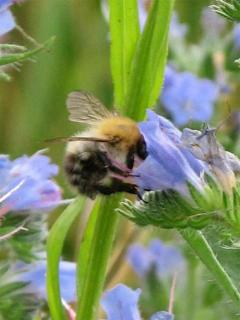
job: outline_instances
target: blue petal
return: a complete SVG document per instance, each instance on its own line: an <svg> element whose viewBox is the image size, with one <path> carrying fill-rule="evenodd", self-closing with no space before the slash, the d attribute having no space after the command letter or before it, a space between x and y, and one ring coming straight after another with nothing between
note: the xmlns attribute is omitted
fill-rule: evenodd
<svg viewBox="0 0 240 320"><path fill-rule="evenodd" d="M143 277L149 272L151 268L154 264L155 260L153 256L149 251L149 250L141 245L137 244L136 244L129 246L127 253L127 260L133 269L138 275L139 277Z"/></svg>
<svg viewBox="0 0 240 320"><path fill-rule="evenodd" d="M15 21L13 16L10 10L1 10L0 13L0 36L4 35L5 34L15 28Z"/></svg>
<svg viewBox="0 0 240 320"><path fill-rule="evenodd" d="M107 315L107 320L141 320L140 314L137 306L139 298L141 291L141 289L133 290L122 284L119 284L112 289L106 292L101 300L101 304L103 308Z"/></svg>
<svg viewBox="0 0 240 320"><path fill-rule="evenodd" d="M174 315L168 312L165 311L161 311L151 316L152 317L148 320L174 320Z"/></svg>
<svg viewBox="0 0 240 320"><path fill-rule="evenodd" d="M180 140L181 132L169 121L151 111L152 112L148 112L149 119L139 124L140 129L146 141L149 156L134 171L137 176L135 180L138 186L143 190L155 190L174 189L184 194L186 193L186 182L188 181L201 191L202 186L202 182L200 178L200 174L204 169L202 162L194 158L188 150L182 145Z"/></svg>

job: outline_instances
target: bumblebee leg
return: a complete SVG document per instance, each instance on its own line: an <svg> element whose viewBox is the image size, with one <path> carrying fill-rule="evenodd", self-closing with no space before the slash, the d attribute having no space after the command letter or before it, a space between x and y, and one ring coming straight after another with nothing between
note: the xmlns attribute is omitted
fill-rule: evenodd
<svg viewBox="0 0 240 320"><path fill-rule="evenodd" d="M143 199L139 191L138 192L138 188L136 185L128 183L125 183L120 180L116 178L113 178L110 186L100 185L96 186L96 188L100 194L109 195L118 192L126 192L132 194L136 194L139 200L143 201L145 203L149 203Z"/></svg>
<svg viewBox="0 0 240 320"><path fill-rule="evenodd" d="M111 183L110 185L97 185L96 188L100 193L107 195L118 192L125 192L133 194L138 194L137 186L133 184L127 183L125 183L120 180L116 178L112 178Z"/></svg>
<svg viewBox="0 0 240 320"><path fill-rule="evenodd" d="M123 170L112 164L111 160L109 159L108 158L106 153L102 152L98 154L100 155L98 156L100 156L102 161L104 162L105 168L107 168L112 171L112 172L122 176L125 177L129 176L129 172Z"/></svg>
<svg viewBox="0 0 240 320"><path fill-rule="evenodd" d="M118 192L125 192L133 194L138 194L138 187L134 184L126 183L116 178L114 178L113 177L111 186Z"/></svg>
<svg viewBox="0 0 240 320"><path fill-rule="evenodd" d="M143 201L145 203L149 203L143 199L141 194L138 189L138 186L134 184L126 183L125 183L118 179L114 178L112 180L112 185L115 190L117 190L117 192L126 192L132 194L136 194L139 200Z"/></svg>
<svg viewBox="0 0 240 320"><path fill-rule="evenodd" d="M101 185L97 185L95 188L98 192L104 195L108 195L118 192L110 186Z"/></svg>

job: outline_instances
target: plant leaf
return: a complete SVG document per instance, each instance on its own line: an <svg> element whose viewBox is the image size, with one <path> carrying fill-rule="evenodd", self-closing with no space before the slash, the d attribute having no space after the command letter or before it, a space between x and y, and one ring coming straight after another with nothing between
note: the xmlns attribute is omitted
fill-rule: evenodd
<svg viewBox="0 0 240 320"><path fill-rule="evenodd" d="M215 4L210 6L215 12L227 19L232 21L239 22L240 20L240 1L238 0L230 0L224 1L226 0L216 0Z"/></svg>
<svg viewBox="0 0 240 320"><path fill-rule="evenodd" d="M140 120L144 118L146 108L153 106L160 94L160 89L162 85L168 48L168 33L171 14L173 6L174 0L165 1L163 0L155 0L152 5L143 33L139 41L135 56L134 58L130 76L130 82L127 95L126 103L128 110L128 115L136 120Z"/></svg>
<svg viewBox="0 0 240 320"><path fill-rule="evenodd" d="M79 198L67 207L55 223L50 231L47 242L47 287L48 301L52 319L60 320L65 319L64 311L62 307L59 282L59 264L64 241L69 229L76 218L83 210L83 206L85 201L84 198Z"/></svg>
<svg viewBox="0 0 240 320"><path fill-rule="evenodd" d="M114 85L115 104L120 107L126 108L125 101L127 90L129 83L129 78L133 55L135 54L136 47L139 36L138 5L136 0L109 0L110 14L110 22L111 44L111 68Z"/></svg>
<svg viewBox="0 0 240 320"><path fill-rule="evenodd" d="M85 277L88 267L88 259L85 258L90 255L90 251L91 241L93 236L97 217L100 206L100 200L98 199L91 213L86 226L81 244L80 249L78 256L77 273L77 292L78 300L81 295Z"/></svg>
<svg viewBox="0 0 240 320"><path fill-rule="evenodd" d="M55 37L52 37L44 43L38 47L34 49L25 51L20 53L15 53L1 56L0 59L0 66L5 65L11 64L13 63L22 61L32 57L38 53L39 52L45 49L45 50L50 48L55 39Z"/></svg>

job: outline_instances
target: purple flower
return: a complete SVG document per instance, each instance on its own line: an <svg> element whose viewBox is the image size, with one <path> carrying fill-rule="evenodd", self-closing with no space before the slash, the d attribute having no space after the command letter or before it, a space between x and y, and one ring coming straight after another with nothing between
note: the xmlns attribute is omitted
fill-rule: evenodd
<svg viewBox="0 0 240 320"><path fill-rule="evenodd" d="M156 239L152 240L147 248L141 245L137 244L131 245L128 250L127 255L127 260L134 270L141 278L145 277L153 268L159 278L167 277L171 275L176 271L181 269L184 265L184 261L183 257L178 249L172 246L163 244L160 240Z"/></svg>
<svg viewBox="0 0 240 320"><path fill-rule="evenodd" d="M240 48L240 24L236 24L234 27L233 32L233 38L234 44L236 49L239 50Z"/></svg>
<svg viewBox="0 0 240 320"><path fill-rule="evenodd" d="M214 104L217 99L219 91L218 86L213 81L206 79L200 79L191 73L189 72L180 72L174 71L167 67L165 77L166 77L162 92L160 99L164 107L171 115L175 124L181 126L192 120L201 122L208 121L211 117L213 113L213 108Z"/></svg>
<svg viewBox="0 0 240 320"><path fill-rule="evenodd" d="M11 0L0 0L0 36L4 35L5 34L15 28L15 21L13 16L10 10L9 9L10 6L16 2L17 1Z"/></svg>
<svg viewBox="0 0 240 320"><path fill-rule="evenodd" d="M204 170L204 166L202 161L196 159L186 147L181 143L181 132L168 120L158 115L152 111L148 110L148 120L139 124L140 129L145 139L149 156L133 171L138 177L135 178L136 184L143 190L160 190L174 189L183 194L187 194L187 187L186 182L190 182L192 184L199 190L201 190L203 186L201 175Z"/></svg>
<svg viewBox="0 0 240 320"><path fill-rule="evenodd" d="M0 216L1 212L31 210L35 211L38 210L49 210L58 205L61 199L61 191L57 184L50 179L54 176L58 174L58 167L54 164L50 164L50 159L39 152L29 157L26 155L11 161L7 155L0 155Z"/></svg>
<svg viewBox="0 0 240 320"><path fill-rule="evenodd" d="M138 307L138 301L141 293L140 289L133 290L122 284L119 284L112 289L106 292L101 300L101 304L103 308L107 315L107 320L141 320L140 313ZM167 312L163 311L164 312L159 312L152 316L150 320L173 320L173 315Z"/></svg>
<svg viewBox="0 0 240 320"><path fill-rule="evenodd" d="M20 263L22 264L17 267L18 272L16 276L15 275L15 280L20 281L27 282L29 283L25 290L28 292L35 294L42 299L47 299L46 284L46 273L47 263L45 259L29 265ZM75 289L75 284L76 264L71 262L61 261L59 269L59 273L61 296L65 301L71 302L76 300Z"/></svg>

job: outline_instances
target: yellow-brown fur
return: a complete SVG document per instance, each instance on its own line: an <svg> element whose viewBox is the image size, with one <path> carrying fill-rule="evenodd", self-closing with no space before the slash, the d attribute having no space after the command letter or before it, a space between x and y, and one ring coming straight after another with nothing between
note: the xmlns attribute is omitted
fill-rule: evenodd
<svg viewBox="0 0 240 320"><path fill-rule="evenodd" d="M135 146L140 137L140 132L138 128L136 123L132 120L128 118L122 117L114 117L112 118L105 119L101 121L100 121L95 129L98 133L100 136L108 138L111 140L115 140L118 142L114 145L119 151L126 152L132 147Z"/></svg>

